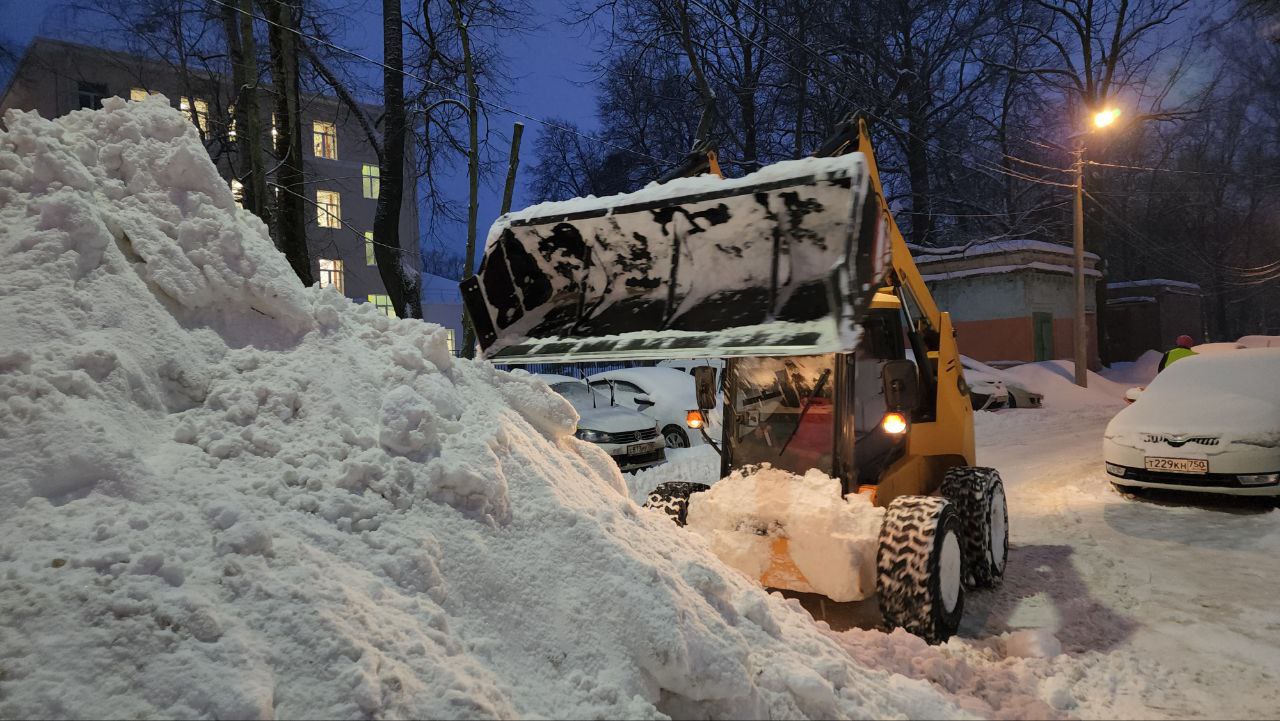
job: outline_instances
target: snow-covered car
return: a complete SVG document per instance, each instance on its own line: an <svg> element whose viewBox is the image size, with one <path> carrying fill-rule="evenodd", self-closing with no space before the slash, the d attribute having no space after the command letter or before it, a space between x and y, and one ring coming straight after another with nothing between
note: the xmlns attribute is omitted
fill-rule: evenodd
<svg viewBox="0 0 1280 721"><path fill-rule="evenodd" d="M1280 349L1259 348L1185 358L1168 367L1142 390L1130 389L1129 395L1135 401L1115 416L1106 428L1103 445L1106 470L1117 489L1156 488L1224 494L1280 496Z"/></svg>
<svg viewBox="0 0 1280 721"><path fill-rule="evenodd" d="M701 431L707 420L697 407L695 383L692 376L678 369L662 367L639 367L602 372L589 376L588 383L607 398L612 397L619 405L635 408L657 422L668 447L684 448L704 443Z"/></svg>
<svg viewBox="0 0 1280 721"><path fill-rule="evenodd" d="M596 444L609 454L624 472L631 472L651 467L666 462L665 443L654 420L623 405L611 405L609 396L595 391L585 382L570 376L550 374L534 374L554 391L568 400L581 417L574 435L579 439Z"/></svg>
<svg viewBox="0 0 1280 721"><path fill-rule="evenodd" d="M700 358L698 359L685 359L663 360L658 362L658 367L674 368L692 376L694 368L706 366L716 368L716 387L719 388L723 377L725 362L723 358Z"/></svg>
<svg viewBox="0 0 1280 721"><path fill-rule="evenodd" d="M1012 408L1037 408L1043 405L1043 395L1028 388L1000 370L961 354L961 364L968 379L970 372L986 374L993 377L1001 382L1007 393L1007 407Z"/></svg>

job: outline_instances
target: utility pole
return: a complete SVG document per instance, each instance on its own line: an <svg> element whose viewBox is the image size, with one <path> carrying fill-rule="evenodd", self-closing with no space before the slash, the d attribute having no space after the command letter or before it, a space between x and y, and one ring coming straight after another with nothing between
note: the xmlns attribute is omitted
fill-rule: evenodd
<svg viewBox="0 0 1280 721"><path fill-rule="evenodd" d="M1074 348L1075 384L1082 388L1087 387L1087 368L1088 340L1085 307L1084 227L1083 201L1084 163L1084 141L1078 141L1075 153L1075 169L1076 173L1075 186L1073 250L1074 260L1074 299L1075 311L1073 341Z"/></svg>

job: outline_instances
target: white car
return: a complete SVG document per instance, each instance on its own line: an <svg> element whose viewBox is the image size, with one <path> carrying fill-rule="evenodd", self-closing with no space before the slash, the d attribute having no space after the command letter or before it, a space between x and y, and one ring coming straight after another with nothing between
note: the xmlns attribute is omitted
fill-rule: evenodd
<svg viewBox="0 0 1280 721"><path fill-rule="evenodd" d="M683 448L704 443L701 430L707 421L697 407L695 385L692 376L674 368L656 367L638 367L626 369L601 372L588 377L588 383L607 398L613 397L619 405L635 408L657 422L668 447Z"/></svg>
<svg viewBox="0 0 1280 721"><path fill-rule="evenodd" d="M653 419L622 405L611 405L609 396L592 390L586 382L569 376L549 374L534 374L572 404L580 417L575 437L598 445L609 454L624 472L631 472L654 466L665 462L665 443Z"/></svg>
<svg viewBox="0 0 1280 721"><path fill-rule="evenodd" d="M1043 405L1043 395L1026 387L998 369L963 355L960 358L967 380L972 372L976 378L978 373L982 374L982 378L989 377L994 381L998 381L1007 393L1007 408L1037 408Z"/></svg>
<svg viewBox="0 0 1280 721"><path fill-rule="evenodd" d="M1130 389L1127 396L1135 401L1112 419L1104 434L1104 459L1113 483L1118 489L1155 488L1223 494L1280 496L1280 349L1259 348L1183 358L1165 369L1144 389Z"/></svg>

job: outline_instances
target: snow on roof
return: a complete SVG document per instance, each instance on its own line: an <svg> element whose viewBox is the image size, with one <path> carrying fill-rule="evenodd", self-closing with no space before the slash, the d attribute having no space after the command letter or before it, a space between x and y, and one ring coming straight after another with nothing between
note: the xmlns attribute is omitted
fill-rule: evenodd
<svg viewBox="0 0 1280 721"><path fill-rule="evenodd" d="M1141 303L1155 303L1157 299L1153 296L1124 296L1126 297L1109 298L1106 302L1110 305Z"/></svg>
<svg viewBox="0 0 1280 721"><path fill-rule="evenodd" d="M1114 289L1142 288L1151 287L1162 287L1168 289L1179 289L1198 292L1201 290L1200 285L1193 283L1164 279L1145 279L1143 280L1112 282L1107 283L1107 289Z"/></svg>
<svg viewBox="0 0 1280 721"><path fill-rule="evenodd" d="M969 277L1002 274L1020 271L1029 270L1070 275L1074 272L1072 266L1035 262L1021 264L974 268L941 273L922 275L924 281L929 282L949 280ZM1085 268L1085 275L1091 277L1101 277L1101 273L1097 269Z"/></svg>
<svg viewBox="0 0 1280 721"><path fill-rule="evenodd" d="M1006 240L980 242L972 245L947 248L935 248L912 244L908 246L917 265L963 258L1021 251L1037 251L1072 256L1073 250L1072 246L1042 241L1026 239ZM1086 251L1085 258L1098 259L1098 255Z"/></svg>
<svg viewBox="0 0 1280 721"><path fill-rule="evenodd" d="M0 497L0 608L5 654L4 711L13 717L662 717L957 717L969 707L920 680L894 678L854 660L794 602L771 594L709 554L704 543L629 500L618 467L597 448L571 439L577 417L569 404L533 378L450 355L444 328L418 320L388 318L370 304L355 305L331 289L304 288L257 218L237 206L188 119L161 100L108 99L101 110L77 110L55 120L9 111L0 138Z"/></svg>

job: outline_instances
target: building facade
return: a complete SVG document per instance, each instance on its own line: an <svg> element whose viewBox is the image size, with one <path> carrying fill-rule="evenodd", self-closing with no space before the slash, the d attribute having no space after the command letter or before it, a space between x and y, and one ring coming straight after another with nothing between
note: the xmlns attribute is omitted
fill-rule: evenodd
<svg viewBox="0 0 1280 721"><path fill-rule="evenodd" d="M1009 240L984 243L954 250L912 247L913 256L939 307L951 314L961 352L977 360L1002 365L1073 357L1075 304L1072 248L1066 246L1034 240ZM1098 369L1094 285L1100 274L1095 268L1098 256L1086 252L1085 263L1089 366Z"/></svg>
<svg viewBox="0 0 1280 721"><path fill-rule="evenodd" d="M199 131L211 158L235 193L241 186L234 173L236 127L232 118L233 89L228 79L125 53L38 37L24 54L0 102L0 116L7 109L35 110L44 118L54 118L76 109L100 107L104 98L116 96L136 101L152 94L163 94L173 106L188 114ZM305 95L302 100L305 201L308 208L306 234L313 275L322 286L333 286L356 302L373 302L389 314L394 314L374 260L372 230L380 185L378 156L349 108L328 95ZM406 172L399 236L409 267L418 268L419 225L415 174ZM274 96L267 88L260 91L261 125L275 136ZM274 142L264 143L268 167L273 165ZM272 184L273 176L268 173L269 196L288 191ZM381 115L381 107L365 106L369 116Z"/></svg>
<svg viewBox="0 0 1280 721"><path fill-rule="evenodd" d="M1106 324L1110 351L1116 361L1133 361L1149 348L1162 351L1174 347L1178 335L1190 335L1197 345L1205 340L1201 289L1197 284L1165 279L1146 279L1108 283L1106 288L1107 298Z"/></svg>

